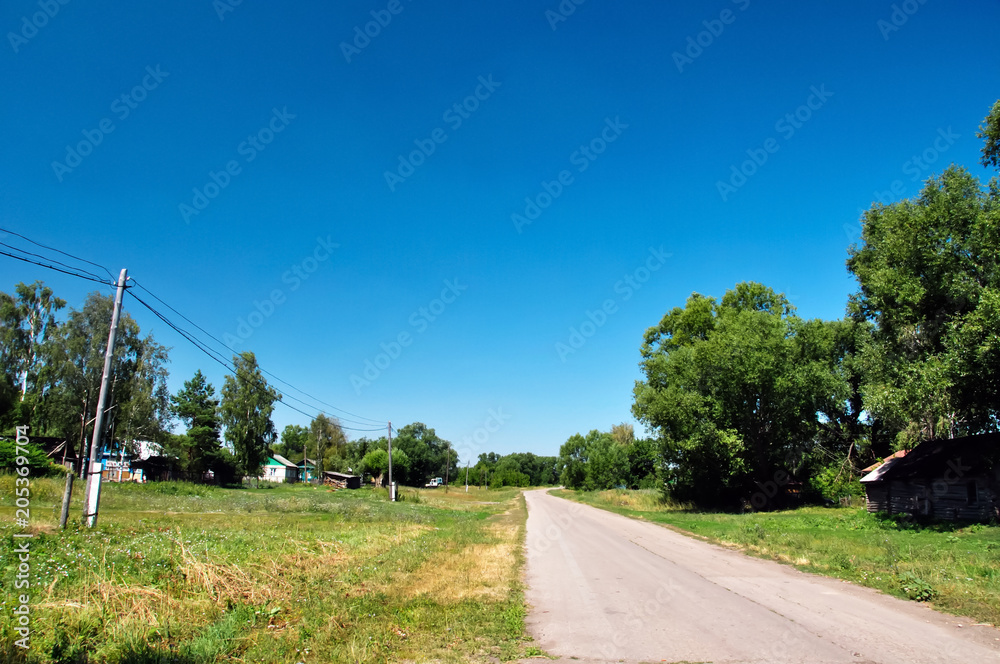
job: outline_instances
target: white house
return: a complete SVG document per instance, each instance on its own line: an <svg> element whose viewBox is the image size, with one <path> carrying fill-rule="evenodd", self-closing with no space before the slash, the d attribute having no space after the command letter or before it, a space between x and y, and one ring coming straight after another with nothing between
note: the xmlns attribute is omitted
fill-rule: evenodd
<svg viewBox="0 0 1000 664"><path fill-rule="evenodd" d="M296 465L280 455L276 454L269 458L267 462L264 466L264 473L260 479L273 482L297 482L299 475L299 469Z"/></svg>

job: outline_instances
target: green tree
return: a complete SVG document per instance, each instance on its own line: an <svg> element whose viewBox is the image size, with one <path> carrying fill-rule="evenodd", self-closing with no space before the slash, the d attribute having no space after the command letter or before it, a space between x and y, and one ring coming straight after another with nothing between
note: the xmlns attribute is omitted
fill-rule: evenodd
<svg viewBox="0 0 1000 664"><path fill-rule="evenodd" d="M328 469L343 470L346 451L346 438L338 418L330 418L321 413L310 423L310 439L317 452L317 474L322 477L322 473Z"/></svg>
<svg viewBox="0 0 1000 664"><path fill-rule="evenodd" d="M306 455L315 460L314 450L307 452L309 445L310 432L308 427L300 425L288 424L282 431L280 437L280 442L273 447L274 452L296 463L300 462Z"/></svg>
<svg viewBox="0 0 1000 664"><path fill-rule="evenodd" d="M15 286L15 294L0 293L0 369L7 384L14 385L19 392L19 413L13 417L17 424L27 424L37 428L38 422L35 417L36 407L44 401L57 379L56 367L51 363L53 338L58 338L58 324L54 315L66 305L66 301L54 296L53 292L39 280L30 285L19 283Z"/></svg>
<svg viewBox="0 0 1000 664"><path fill-rule="evenodd" d="M231 444L239 471L245 477L258 479L276 436L276 431L271 417L275 404L282 396L267 384L257 364L254 354L248 351L233 357L235 376L226 376L222 390L220 407L226 440Z"/></svg>
<svg viewBox="0 0 1000 664"><path fill-rule="evenodd" d="M210 384L199 369L192 379L186 382L176 395L171 396L172 412L187 425L187 432L179 441L180 445L179 454L186 470L197 478L210 469L221 453L221 433L222 423L219 411L219 401L215 396L214 387Z"/></svg>
<svg viewBox="0 0 1000 664"><path fill-rule="evenodd" d="M363 474L369 474L373 476L377 485L381 487L389 466L389 457L386 449L378 448L370 451L364 456L359 465L359 471ZM405 475L411 463L406 451L393 449L392 459L393 473L393 480L398 483L397 474Z"/></svg>
<svg viewBox="0 0 1000 664"><path fill-rule="evenodd" d="M872 322L872 335L862 351L864 409L884 419L898 433L897 446L909 447L923 440L996 430L1000 406L996 396L1000 387L1000 196L1000 186L995 179L987 191L963 168L952 166L927 182L919 197L887 206L876 205L863 215L861 246L852 248L847 265L858 281L860 289L850 300L851 313L859 320ZM997 158L993 134L984 151L984 164ZM995 131L996 115L991 114L989 133Z"/></svg>
<svg viewBox="0 0 1000 664"><path fill-rule="evenodd" d="M449 476L454 476L458 455L454 449L450 449L448 442L440 438L433 429L419 422L404 426L398 431L398 435L393 441L394 459L396 450L404 451L408 457L409 465L405 473L400 473L398 482L413 486L422 486L434 477L445 477L445 466L450 463ZM394 466L394 480L397 473Z"/></svg>
<svg viewBox="0 0 1000 664"><path fill-rule="evenodd" d="M641 350L641 367L646 380L636 382L633 415L658 434L667 490L679 498L709 504L732 504L754 492L755 483L769 482L778 469L784 468L796 449L816 435L818 408L837 386L828 362L800 336L805 325L786 298L759 283L740 283L719 301L693 293L684 307L673 308L658 325L647 330Z"/></svg>
<svg viewBox="0 0 1000 664"><path fill-rule="evenodd" d="M1000 170L1000 100L997 100L992 107L980 128L977 136L985 141L983 146L981 163L987 167L992 166Z"/></svg>

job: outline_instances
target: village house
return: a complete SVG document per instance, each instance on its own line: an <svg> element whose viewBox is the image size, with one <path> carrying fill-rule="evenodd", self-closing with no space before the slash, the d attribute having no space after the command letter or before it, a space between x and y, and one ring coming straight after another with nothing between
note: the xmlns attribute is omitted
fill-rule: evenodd
<svg viewBox="0 0 1000 664"><path fill-rule="evenodd" d="M259 479L272 482L297 482L299 477L299 470L298 466L280 455L275 454L269 458L263 469L263 474Z"/></svg>
<svg viewBox="0 0 1000 664"><path fill-rule="evenodd" d="M926 441L907 453L898 453L888 458L860 480L866 491L868 511L931 517L949 520L987 521L1000 518L1000 432L960 438Z"/></svg>

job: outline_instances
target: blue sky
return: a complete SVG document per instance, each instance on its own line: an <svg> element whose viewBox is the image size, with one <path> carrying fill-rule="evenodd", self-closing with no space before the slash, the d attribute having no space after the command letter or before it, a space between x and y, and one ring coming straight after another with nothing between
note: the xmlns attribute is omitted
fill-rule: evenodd
<svg viewBox="0 0 1000 664"><path fill-rule="evenodd" d="M757 280L786 293L805 317L839 318L854 284L843 266L862 208L918 194L921 182L954 161L983 176L975 130L1000 92L1000 4L991 1L794 3L722 0L678 7L676 3L549 0L484 3L349 0L333 6L307 1L281 5L226 0L104 7L78 2L13 0L0 8L0 67L7 92L0 108L0 225L130 275L194 321L238 350L254 350L264 368L326 402L376 421L424 422L457 445L465 459L485 451L555 454L568 435L628 420L643 331L694 291L718 296L741 280ZM171 390L201 368L219 388L224 370L129 299L126 308L171 351ZM5 258L0 261L0 289L41 278L77 308L96 285ZM307 417L279 406L275 424L308 423Z"/></svg>

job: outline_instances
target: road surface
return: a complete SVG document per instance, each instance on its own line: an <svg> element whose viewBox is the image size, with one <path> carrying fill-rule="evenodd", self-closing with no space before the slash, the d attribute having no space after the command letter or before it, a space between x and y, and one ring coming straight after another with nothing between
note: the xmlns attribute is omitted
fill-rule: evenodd
<svg viewBox="0 0 1000 664"><path fill-rule="evenodd" d="M528 509L527 537L528 628L538 646L551 655L578 662L665 662L856 664L948 663L977 664L1000 662L1000 630L971 624L968 620L940 614L920 604L904 601L833 579L803 573L785 565L754 558L675 533L666 528L550 496L544 490L526 493Z"/></svg>

